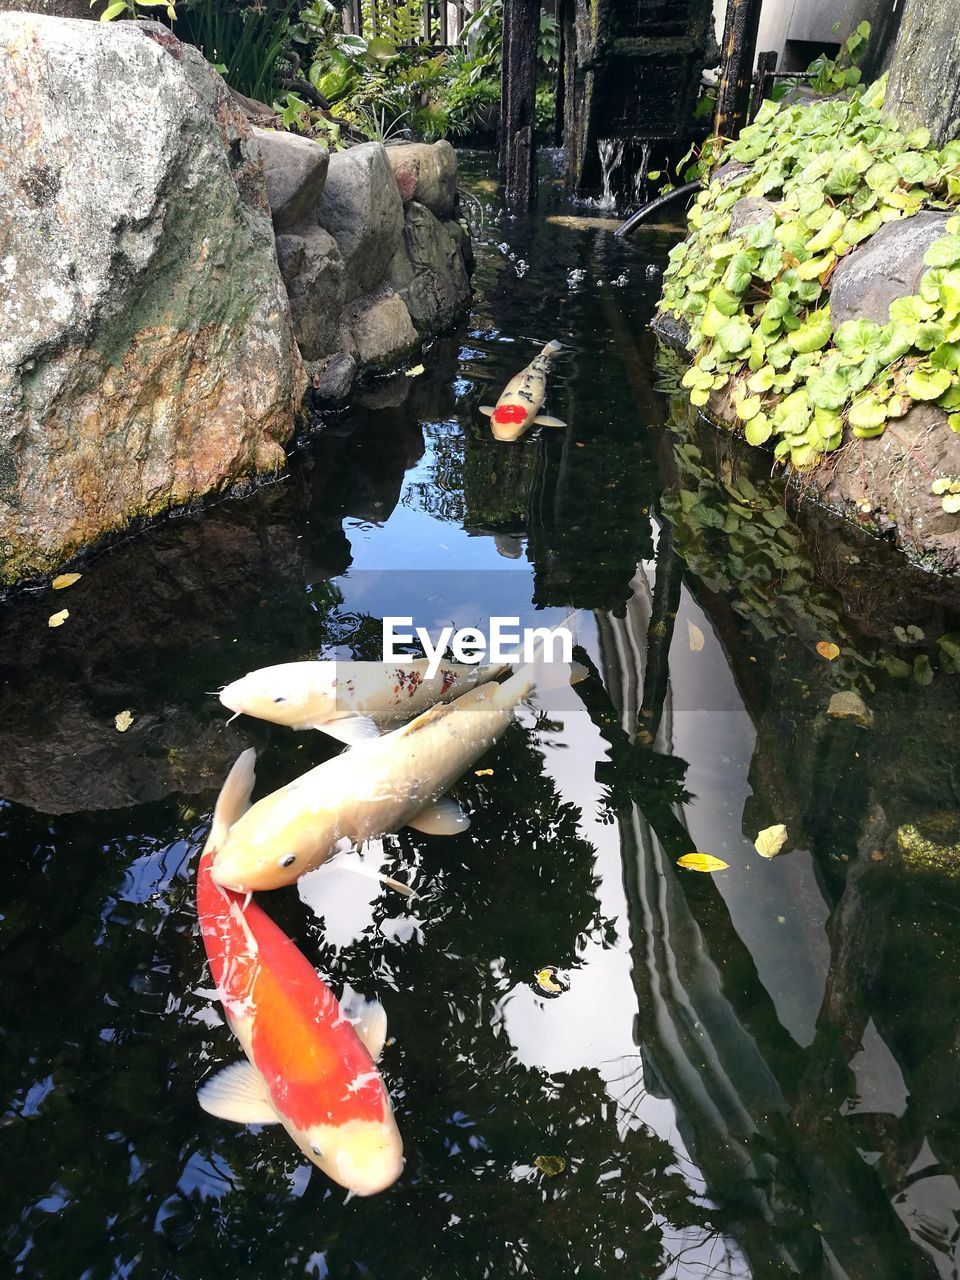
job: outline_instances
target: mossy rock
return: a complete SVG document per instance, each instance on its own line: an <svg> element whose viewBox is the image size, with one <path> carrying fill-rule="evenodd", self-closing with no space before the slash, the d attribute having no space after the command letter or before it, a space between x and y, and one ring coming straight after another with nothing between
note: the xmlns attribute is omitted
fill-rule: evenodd
<svg viewBox="0 0 960 1280"><path fill-rule="evenodd" d="M929 815L914 823L905 824L897 829L894 839L903 866L912 871L930 873L952 879L960 880L960 817L952 813L942 812Z"/></svg>

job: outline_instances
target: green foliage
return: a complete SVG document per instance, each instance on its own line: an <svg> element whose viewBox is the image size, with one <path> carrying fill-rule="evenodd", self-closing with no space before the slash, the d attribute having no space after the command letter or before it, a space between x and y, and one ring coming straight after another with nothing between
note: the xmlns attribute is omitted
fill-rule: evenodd
<svg viewBox="0 0 960 1280"><path fill-rule="evenodd" d="M757 118L721 156L750 167L722 184L714 178L690 212L691 235L671 252L662 306L688 323L694 362L682 379L694 405L705 405L714 391L726 390L751 444L775 440L775 456L805 470L841 443L846 427L857 438L877 436L916 401L935 402L960 423L960 218L948 221L948 234L930 248L918 295L892 303L888 324L855 321L833 329L824 289L840 258L882 226L935 202L942 208L960 201L960 144L933 150L926 130L905 134L882 115L883 82L844 101L834 97L809 106L764 104ZM729 236L732 207L744 197L763 197L771 203L769 215Z"/></svg>
<svg viewBox="0 0 960 1280"><path fill-rule="evenodd" d="M159 9L164 10L171 23L176 20L175 5L168 0L112 0L99 15L100 22L108 22L120 18L129 18L134 19L138 17L151 18L154 14L140 13L141 10ZM104 1L102 0L90 0L90 9Z"/></svg>
<svg viewBox="0 0 960 1280"><path fill-rule="evenodd" d="M219 0L182 0L178 35L201 49L208 61L223 68L223 76L234 89L250 97L269 103L280 93L285 59L294 41L308 29L313 29L313 14L321 21L326 18L326 6L321 3L304 6L302 0L257 0L251 3L224 4Z"/></svg>
<svg viewBox="0 0 960 1280"><path fill-rule="evenodd" d="M817 94L824 95L841 92L859 85L861 78L859 66L866 52L871 28L869 22L863 20L843 43L836 59L832 60L825 55L819 57L806 69L811 85Z"/></svg>

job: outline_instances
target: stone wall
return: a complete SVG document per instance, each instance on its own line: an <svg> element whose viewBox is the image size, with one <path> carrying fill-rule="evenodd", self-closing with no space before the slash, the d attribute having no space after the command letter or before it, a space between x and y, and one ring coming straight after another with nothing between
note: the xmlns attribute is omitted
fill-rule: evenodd
<svg viewBox="0 0 960 1280"><path fill-rule="evenodd" d="M284 132L254 129L265 165L267 195L273 214L279 262L289 294L297 339L313 383L315 402L321 406L342 405L358 370L385 370L418 349L422 339L449 325L468 306L470 291L467 268L469 244L466 232L454 216L457 194L457 156L449 143L363 144L329 156L322 144Z"/></svg>
<svg viewBox="0 0 960 1280"><path fill-rule="evenodd" d="M322 145L294 135L251 127L243 106L197 51L157 23L95 23L0 11L0 205L0 306L5 322L0 338L0 587L55 571L80 550L112 533L282 466L297 414L311 384L315 406L342 406L359 371L383 371L418 350L423 339L452 322L469 304L469 238L455 218L458 166L450 144L361 145L329 157Z"/></svg>

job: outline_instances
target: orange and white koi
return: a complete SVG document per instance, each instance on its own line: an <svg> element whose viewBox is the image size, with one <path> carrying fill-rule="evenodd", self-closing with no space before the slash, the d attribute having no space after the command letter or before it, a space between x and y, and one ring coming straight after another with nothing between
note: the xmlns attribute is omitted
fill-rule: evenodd
<svg viewBox="0 0 960 1280"><path fill-rule="evenodd" d="M301 952L256 903L216 884L209 873L218 847L224 843L230 826L248 807L254 779L254 753L252 748L238 757L217 801L212 829L198 866L197 903L203 943L226 1017L247 1058L214 1074L198 1091L199 1104L214 1116L246 1124L281 1123L309 1160L353 1194L367 1196L385 1189L397 1179L403 1167L402 1142L386 1089L375 1063L386 1037L386 1018L379 1003L354 1012L341 1005Z"/></svg>
<svg viewBox="0 0 960 1280"><path fill-rule="evenodd" d="M510 380L494 407L481 405L480 412L490 417L492 434L498 441L516 441L534 425L563 428L566 424L557 418L539 413L546 395L546 378L552 359L562 348L562 344L555 340L546 344L530 364Z"/></svg>

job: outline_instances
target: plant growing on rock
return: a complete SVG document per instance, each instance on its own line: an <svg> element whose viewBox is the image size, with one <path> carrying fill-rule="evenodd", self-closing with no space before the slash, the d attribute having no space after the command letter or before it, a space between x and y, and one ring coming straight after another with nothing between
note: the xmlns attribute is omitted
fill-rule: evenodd
<svg viewBox="0 0 960 1280"><path fill-rule="evenodd" d="M750 445L776 440L774 455L803 471L841 444L846 426L861 439L876 436L918 401L933 402L949 414L950 427L960 431L960 218L947 222L948 235L930 248L918 295L894 302L886 325L858 319L832 328L826 288L839 259L885 224L928 207L948 208L960 201L960 142L935 151L925 128L906 134L882 115L883 81L847 99L831 98L809 106L764 104L756 120L721 157L735 164L717 172L690 212L691 236L672 251L661 306L688 324L694 363L682 379L695 405L706 405L713 393L727 393ZM733 207L746 196L753 202L737 210L743 219L731 232Z"/></svg>

